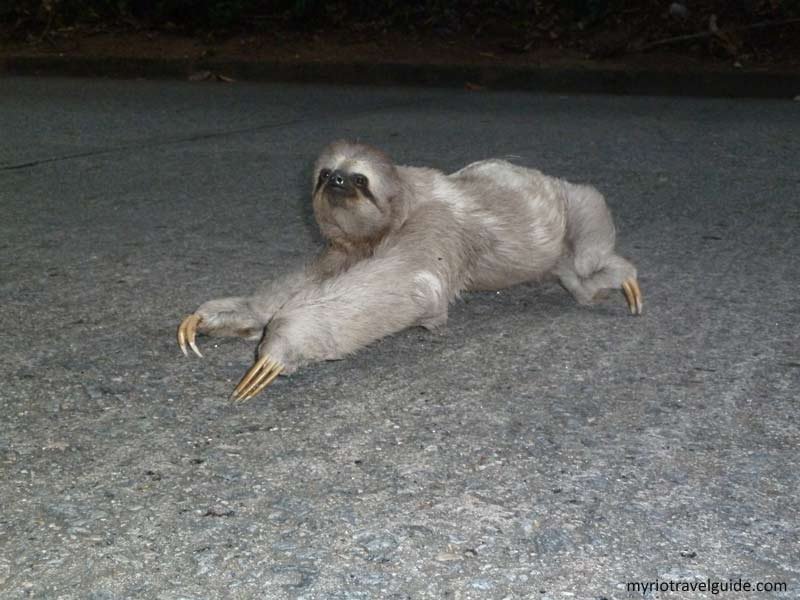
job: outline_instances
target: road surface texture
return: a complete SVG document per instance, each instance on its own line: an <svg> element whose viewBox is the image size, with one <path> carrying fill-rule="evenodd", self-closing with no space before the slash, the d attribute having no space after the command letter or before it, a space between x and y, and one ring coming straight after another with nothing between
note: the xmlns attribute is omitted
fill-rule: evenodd
<svg viewBox="0 0 800 600"><path fill-rule="evenodd" d="M797 102L547 95L391 88L0 78L0 507L0 598L177 599L231 598L450 599L796 598L800 596L799 395L800 106ZM310 165L325 143L341 136L369 141L386 149L399 161L451 170L483 157L500 156L602 189L616 215L621 253L638 263L646 314L630 317L621 292L593 307L580 307L557 284L524 285L497 293L468 294L455 303L444 334L409 329L343 361L310 366L242 406L230 406L225 399L254 358L255 342L201 338L205 359L183 357L173 337L179 321L206 299L246 292L312 254L319 243L309 211ZM774 592L632 591L625 584L726 585L777 585Z"/></svg>

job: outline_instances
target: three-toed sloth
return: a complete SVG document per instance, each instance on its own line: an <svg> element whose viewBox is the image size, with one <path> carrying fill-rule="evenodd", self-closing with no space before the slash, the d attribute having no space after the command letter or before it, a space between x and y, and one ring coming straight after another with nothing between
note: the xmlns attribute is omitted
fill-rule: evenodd
<svg viewBox="0 0 800 600"><path fill-rule="evenodd" d="M252 295L219 299L204 303L178 327L178 341L186 355L187 344L198 354L195 332L260 339L257 360L234 391L233 398L242 401L260 392L280 373L288 374L307 363L341 358L385 336L415 325L433 329L446 323L449 305L461 291L499 289L552 275L582 304L590 303L607 289L622 289L632 314L641 314L642 300L634 264L614 253L615 227L603 196L592 186L578 185L497 159L475 162L449 175L434 169L395 165L385 153L366 144L336 141L324 150L314 167L312 200L315 218L327 243L317 258L304 269L277 280Z"/></svg>

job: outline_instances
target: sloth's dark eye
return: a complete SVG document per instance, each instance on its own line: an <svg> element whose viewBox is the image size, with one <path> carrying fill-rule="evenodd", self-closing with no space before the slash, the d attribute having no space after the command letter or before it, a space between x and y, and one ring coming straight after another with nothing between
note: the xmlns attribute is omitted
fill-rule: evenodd
<svg viewBox="0 0 800 600"><path fill-rule="evenodd" d="M368 181L366 176L360 174L357 174L353 175L353 182L356 186L360 187L364 187L366 186Z"/></svg>
<svg viewBox="0 0 800 600"><path fill-rule="evenodd" d="M328 169L322 169L319 175L319 179L322 181L326 180L330 177L331 173L332 172Z"/></svg>

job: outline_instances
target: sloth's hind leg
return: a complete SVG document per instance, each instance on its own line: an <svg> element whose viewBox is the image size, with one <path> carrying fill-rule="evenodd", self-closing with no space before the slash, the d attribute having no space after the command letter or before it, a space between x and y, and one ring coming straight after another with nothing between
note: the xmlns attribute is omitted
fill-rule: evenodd
<svg viewBox="0 0 800 600"><path fill-rule="evenodd" d="M198 356L202 356L195 343L196 333L209 335L228 336L233 337L237 336L255 340L260 338L267 321L255 311L249 298L237 297L230 297L209 301L203 304L191 315L185 318L180 325L177 332L178 342L184 354L188 355L187 344Z"/></svg>
<svg viewBox="0 0 800 600"><path fill-rule="evenodd" d="M642 313L642 298L637 279L637 272L634 265L614 252L615 230L611 215L603 197L596 189L590 186L566 184L568 197L567 206L567 252L560 259L554 271L565 288L570 291L579 303L588 304L606 295L608 290L617 289L622 290L632 314L637 315Z"/></svg>
<svg viewBox="0 0 800 600"><path fill-rule="evenodd" d="M631 314L638 315L642 313L642 296L636 276L636 269L630 262L615 254L604 257L600 267L586 275L577 269L572 256L562 258L555 271L562 284L576 299L580 304L589 304L608 295L608 291L614 289L620 289L626 298Z"/></svg>

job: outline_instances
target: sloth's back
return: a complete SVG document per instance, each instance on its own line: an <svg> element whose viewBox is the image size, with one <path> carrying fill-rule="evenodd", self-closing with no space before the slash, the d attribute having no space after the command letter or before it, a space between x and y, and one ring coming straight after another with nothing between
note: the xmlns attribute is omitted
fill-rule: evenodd
<svg viewBox="0 0 800 600"><path fill-rule="evenodd" d="M472 289L493 289L540 278L552 269L563 252L566 229L566 195L565 184L562 180L544 175L538 170L525 168L500 159L491 159L471 164L446 177L457 190L463 207L472 218L471 226L477 227L485 238L485 249L477 262L471 285Z"/></svg>

